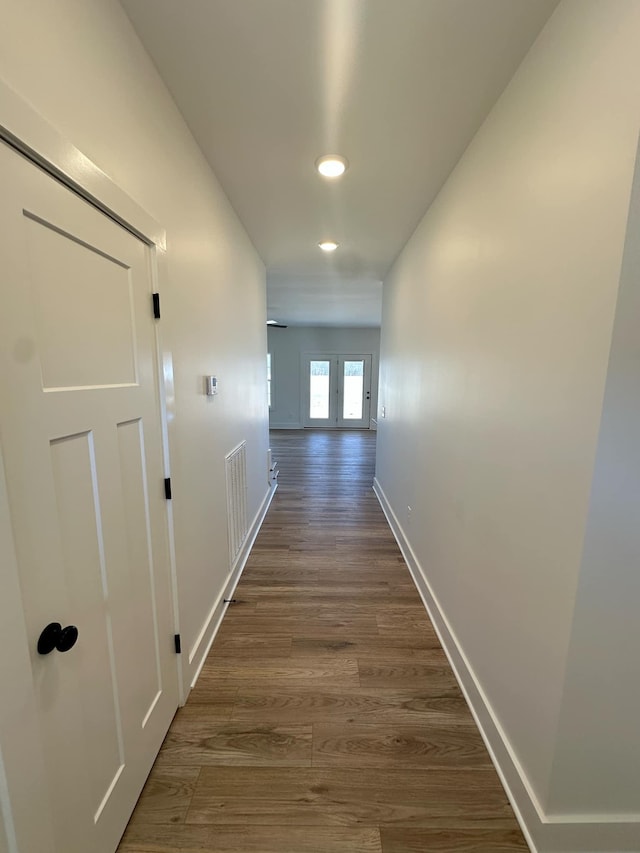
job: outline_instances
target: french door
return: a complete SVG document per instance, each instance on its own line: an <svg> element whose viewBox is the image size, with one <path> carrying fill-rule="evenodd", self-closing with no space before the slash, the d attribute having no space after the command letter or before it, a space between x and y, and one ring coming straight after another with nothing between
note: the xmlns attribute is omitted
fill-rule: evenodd
<svg viewBox="0 0 640 853"><path fill-rule="evenodd" d="M330 354L306 353L303 357L302 369L304 418L303 425L307 427L370 428L371 370L372 358L370 354Z"/></svg>

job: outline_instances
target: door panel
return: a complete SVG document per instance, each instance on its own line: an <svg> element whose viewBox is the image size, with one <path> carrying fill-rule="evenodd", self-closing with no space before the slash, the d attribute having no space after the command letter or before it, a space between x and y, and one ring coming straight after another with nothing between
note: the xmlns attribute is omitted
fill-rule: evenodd
<svg viewBox="0 0 640 853"><path fill-rule="evenodd" d="M10 149L0 145L0 174L4 191L0 204L0 253L5 267L0 275L0 433L21 597L15 604L23 609L32 668L34 713L42 745L45 785L51 807L55 853L113 853L177 706L177 675L172 647L173 625L166 533L159 401L148 250L143 243ZM40 631L50 622L78 626L79 638L72 650L40 656L35 649ZM12 736L6 720L0 717L0 737ZM23 773L38 776L37 768L24 766Z"/></svg>
<svg viewBox="0 0 640 853"><path fill-rule="evenodd" d="M145 727L162 692L162 664L158 625L159 617L154 590L153 546L151 530L144 447L144 433L142 420L136 420L117 424L118 444L120 462L119 466L124 500L124 522L130 566L138 566L141 570L130 573L129 586L134 622L131 626L131 633L135 638L138 654L144 665L131 685L133 689L127 700L141 729Z"/></svg>
<svg viewBox="0 0 640 853"><path fill-rule="evenodd" d="M130 269L119 260L102 254L99 247L81 242L77 236L61 231L54 223L41 220L25 211L25 220L30 270L30 280L39 355L43 378L43 386L46 390L79 387L98 387L136 383L136 374L132 282ZM77 352L83 352L83 358L77 359Z"/></svg>
<svg viewBox="0 0 640 853"><path fill-rule="evenodd" d="M55 583L69 590L65 624L74 623L80 632L76 651L41 661L46 693L39 691L40 707L48 711L41 716L49 767L53 773L60 763L59 730L66 729L64 744L72 753L86 756L85 794L90 796L89 813L95 815L100 811L106 795L124 765L121 708L113 689L117 675L112 642L113 631L111 609L105 605L110 593L107 585L105 549L99 500L94 435L87 432L50 441L51 461L57 513L55 522L59 532L62 555L63 576L55 578ZM55 813L63 828L72 820L73 806L69 804L71 812L58 808ZM68 679L63 690L57 680ZM95 678L96 671L104 674L101 680ZM87 731L86 721L91 721L91 732Z"/></svg>

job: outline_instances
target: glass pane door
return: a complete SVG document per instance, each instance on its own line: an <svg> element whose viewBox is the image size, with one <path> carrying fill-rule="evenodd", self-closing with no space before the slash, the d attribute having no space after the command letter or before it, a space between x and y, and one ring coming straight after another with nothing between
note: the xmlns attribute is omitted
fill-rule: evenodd
<svg viewBox="0 0 640 853"><path fill-rule="evenodd" d="M343 362L343 385L342 416L344 420L355 420L362 421L363 416L364 364L364 359L352 360L345 359Z"/></svg>
<svg viewBox="0 0 640 853"><path fill-rule="evenodd" d="M354 354L305 353L302 356L302 404L304 417L303 426L310 427L370 428L371 369L372 355Z"/></svg>
<svg viewBox="0 0 640 853"><path fill-rule="evenodd" d="M338 407L338 416L336 420L336 426L343 428L370 428L371 371L372 361L372 355L348 354L338 356L339 378L337 391Z"/></svg>
<svg viewBox="0 0 640 853"><path fill-rule="evenodd" d="M309 364L309 395L308 418L309 422L330 421L331 362L327 359L310 359Z"/></svg>

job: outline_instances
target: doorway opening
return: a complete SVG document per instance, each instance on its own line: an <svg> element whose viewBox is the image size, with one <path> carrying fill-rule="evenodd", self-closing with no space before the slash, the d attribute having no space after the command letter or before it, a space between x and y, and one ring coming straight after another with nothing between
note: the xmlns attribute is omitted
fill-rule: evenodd
<svg viewBox="0 0 640 853"><path fill-rule="evenodd" d="M329 427L345 429L351 428L368 429L370 425L371 385L371 372L372 358L371 354L330 354L306 353L303 358L303 385L304 427Z"/></svg>

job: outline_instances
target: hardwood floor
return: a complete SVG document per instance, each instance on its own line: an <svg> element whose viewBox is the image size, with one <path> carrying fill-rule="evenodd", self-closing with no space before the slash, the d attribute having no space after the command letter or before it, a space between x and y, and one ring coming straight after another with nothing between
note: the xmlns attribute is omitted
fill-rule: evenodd
<svg viewBox="0 0 640 853"><path fill-rule="evenodd" d="M214 645L186 706L178 712L120 846L121 853L417 853L527 851L527 847L492 764L372 490L375 432L302 431L272 433L272 449L280 467L279 487Z"/></svg>

